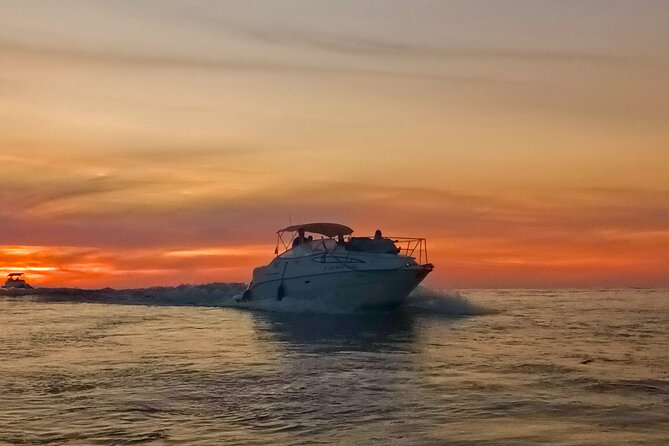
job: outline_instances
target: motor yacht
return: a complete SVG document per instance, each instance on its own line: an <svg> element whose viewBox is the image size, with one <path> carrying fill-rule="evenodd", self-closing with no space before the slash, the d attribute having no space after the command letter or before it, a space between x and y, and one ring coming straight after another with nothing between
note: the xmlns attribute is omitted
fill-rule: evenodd
<svg viewBox="0 0 669 446"><path fill-rule="evenodd" d="M380 231L373 237L352 237L353 229L344 225L333 223L308 223L299 225L292 225L278 231L275 257L268 265L254 268L252 280L240 300L245 301L270 300L285 301L318 299L328 305L348 309L361 309L379 307L393 307L399 305L422 280L433 270L433 265L428 263L426 239L421 238L383 237Z"/></svg>
<svg viewBox="0 0 669 446"><path fill-rule="evenodd" d="M34 288L25 281L24 273L15 272L17 273L12 273L8 274L6 282L4 284L3 288L10 289L30 289Z"/></svg>

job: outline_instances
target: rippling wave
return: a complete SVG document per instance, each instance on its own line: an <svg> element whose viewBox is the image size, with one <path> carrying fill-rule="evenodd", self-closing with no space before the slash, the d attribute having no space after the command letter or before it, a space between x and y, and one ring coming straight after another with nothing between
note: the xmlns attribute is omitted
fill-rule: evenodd
<svg viewBox="0 0 669 446"><path fill-rule="evenodd" d="M503 445L609 445L666 444L669 421L668 290L469 290L459 293L419 288L398 311L334 314L321 313L319 308L292 308L300 311L244 311L231 307L244 284L213 284L128 290L39 290L0 297L0 444L183 444L187 445L240 444Z"/></svg>

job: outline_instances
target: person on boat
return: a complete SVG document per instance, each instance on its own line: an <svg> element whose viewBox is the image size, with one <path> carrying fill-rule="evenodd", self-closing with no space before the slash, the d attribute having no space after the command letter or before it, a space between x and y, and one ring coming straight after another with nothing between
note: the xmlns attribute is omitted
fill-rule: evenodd
<svg viewBox="0 0 669 446"><path fill-rule="evenodd" d="M338 234L337 239L337 244L340 246L345 247L346 245L346 243L343 234Z"/></svg>
<svg viewBox="0 0 669 446"><path fill-rule="evenodd" d="M395 245L393 241L383 237L381 230L377 229L372 240L372 244L369 250L372 252L383 253L396 254L400 252L400 249Z"/></svg>
<svg viewBox="0 0 669 446"><path fill-rule="evenodd" d="M367 237L352 237L348 245L348 249L352 251L379 253L392 253L395 249L395 245L391 241L384 238L383 237L381 230L377 229L373 238Z"/></svg>
<svg viewBox="0 0 669 446"><path fill-rule="evenodd" d="M298 231L298 235L293 241L292 247L294 248L299 245L305 242L305 232L304 228L299 228Z"/></svg>

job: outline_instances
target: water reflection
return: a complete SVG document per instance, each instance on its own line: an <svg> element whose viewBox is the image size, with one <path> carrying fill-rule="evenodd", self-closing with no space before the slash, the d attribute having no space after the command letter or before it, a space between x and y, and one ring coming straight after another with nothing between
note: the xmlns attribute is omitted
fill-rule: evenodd
<svg viewBox="0 0 669 446"><path fill-rule="evenodd" d="M0 444L121 444L157 441L181 444L502 444L554 443L557 437L570 444L661 444L666 437L667 365L667 294L644 292L551 292L538 297L535 291L507 293L484 291L474 295L476 302L501 310L491 313L458 298L422 299L419 306L392 312L344 315L271 313L231 308L216 308L200 289L174 300L166 290L152 294L152 306L137 306L145 297L97 296L95 302L106 305L81 304L80 296L62 296L59 302L0 297L0 435Z"/></svg>
<svg viewBox="0 0 669 446"><path fill-rule="evenodd" d="M271 313L255 312L252 317L258 336L269 341L322 351L358 350L363 351L404 350L413 342L415 335L415 316L406 312L396 311L361 314L335 315L303 313Z"/></svg>

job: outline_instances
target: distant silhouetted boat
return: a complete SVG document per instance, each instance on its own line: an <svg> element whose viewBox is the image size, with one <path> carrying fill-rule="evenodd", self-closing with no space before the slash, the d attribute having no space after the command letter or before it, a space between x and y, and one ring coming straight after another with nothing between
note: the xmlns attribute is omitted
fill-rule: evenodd
<svg viewBox="0 0 669 446"><path fill-rule="evenodd" d="M15 272L17 273L12 273L8 274L6 282L4 284L3 288L10 289L32 289L33 287L26 282L24 277L24 273Z"/></svg>

